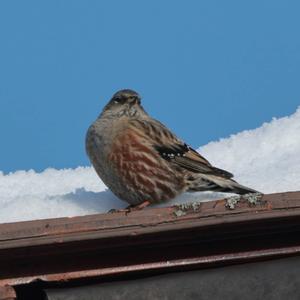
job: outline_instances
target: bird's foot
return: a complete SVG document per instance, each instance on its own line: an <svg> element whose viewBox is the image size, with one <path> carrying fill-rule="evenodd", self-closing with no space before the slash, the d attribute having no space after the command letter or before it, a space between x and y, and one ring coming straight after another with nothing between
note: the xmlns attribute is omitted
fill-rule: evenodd
<svg viewBox="0 0 300 300"><path fill-rule="evenodd" d="M126 208L127 210L132 211L142 210L144 208L150 205L151 204L150 201L147 200L135 206L131 205L130 205L127 207Z"/></svg>
<svg viewBox="0 0 300 300"><path fill-rule="evenodd" d="M127 206L125 209L111 209L107 212L110 213L118 213L120 212L128 214L129 213L133 211L136 211L141 210L146 207L150 205L151 203L149 201L145 201L140 204L134 206L132 205Z"/></svg>
<svg viewBox="0 0 300 300"><path fill-rule="evenodd" d="M124 209L111 209L106 213L118 213L123 212L127 213L130 211L126 208Z"/></svg>

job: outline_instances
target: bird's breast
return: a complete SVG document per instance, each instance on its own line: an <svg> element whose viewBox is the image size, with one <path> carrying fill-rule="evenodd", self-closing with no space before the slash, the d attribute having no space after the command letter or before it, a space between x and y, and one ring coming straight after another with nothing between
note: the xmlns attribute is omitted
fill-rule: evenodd
<svg viewBox="0 0 300 300"><path fill-rule="evenodd" d="M182 177L176 175L169 165L160 156L155 150L147 139L143 134L129 128L116 138L112 146L110 154L108 158L120 180L128 192L144 200L142 201L148 200L152 202L158 202L174 198L178 193L182 191L183 185Z"/></svg>

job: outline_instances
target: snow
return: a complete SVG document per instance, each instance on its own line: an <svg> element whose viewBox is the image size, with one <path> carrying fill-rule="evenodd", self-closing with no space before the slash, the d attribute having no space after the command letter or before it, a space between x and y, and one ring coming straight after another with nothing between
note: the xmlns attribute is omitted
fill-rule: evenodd
<svg viewBox="0 0 300 300"><path fill-rule="evenodd" d="M197 150L214 165L229 171L235 175L235 179L242 184L248 186L265 193L270 193L300 190L300 106L297 111L290 116L273 120L254 130L247 130L204 146ZM123 208L128 205L116 197L107 189L91 167L79 167L75 169L65 169L59 170L47 169L39 174L32 170L26 171L17 171L13 173L5 174L0 171L0 223L37 219L82 215L106 212L112 208ZM222 193L202 192L203 193L185 194L161 206L165 206L183 202L198 201L206 201L225 197Z"/></svg>

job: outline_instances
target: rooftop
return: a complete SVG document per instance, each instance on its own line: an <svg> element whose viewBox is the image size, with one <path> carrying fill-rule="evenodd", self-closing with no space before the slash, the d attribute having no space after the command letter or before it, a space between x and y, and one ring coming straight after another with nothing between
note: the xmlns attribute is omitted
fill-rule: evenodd
<svg viewBox="0 0 300 300"><path fill-rule="evenodd" d="M0 277L0 300L1 292L12 293L8 286L18 289L19 286L33 285L37 282L45 288L56 286L89 282L105 282L117 279L127 279L131 276L141 277L150 274L161 274L169 272L201 269L300 255L299 233L300 229L300 191L264 195L255 199L239 199L235 197L207 202L187 204L163 208L152 208L128 213L120 212L68 218L63 218L0 224L0 260L1 270Z"/></svg>

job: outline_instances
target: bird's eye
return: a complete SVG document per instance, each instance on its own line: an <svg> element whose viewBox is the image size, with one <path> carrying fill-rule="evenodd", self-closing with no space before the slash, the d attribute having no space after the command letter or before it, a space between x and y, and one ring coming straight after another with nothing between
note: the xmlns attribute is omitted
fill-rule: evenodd
<svg viewBox="0 0 300 300"><path fill-rule="evenodd" d="M114 99L114 103L119 103L123 100L119 97L115 97Z"/></svg>

